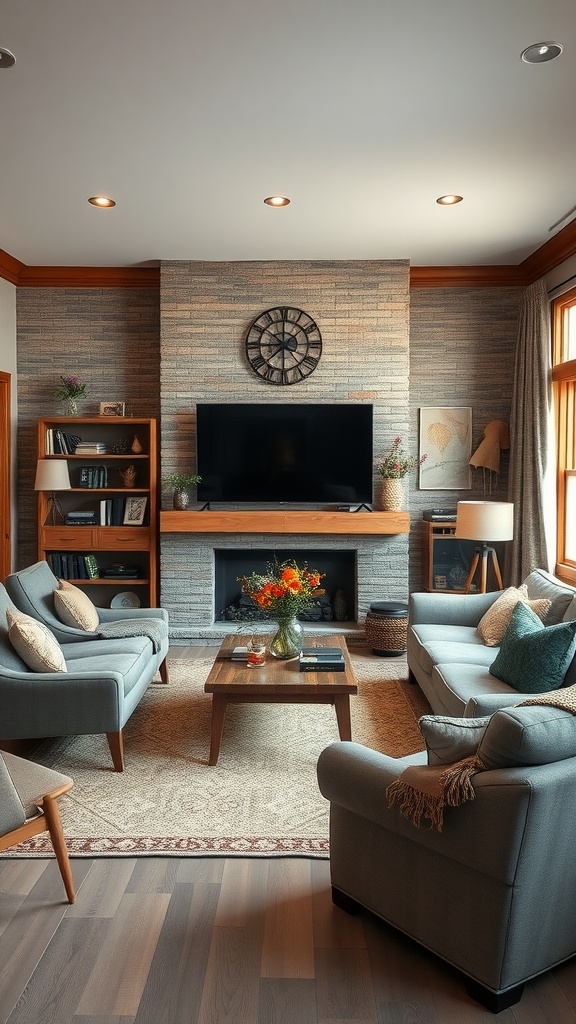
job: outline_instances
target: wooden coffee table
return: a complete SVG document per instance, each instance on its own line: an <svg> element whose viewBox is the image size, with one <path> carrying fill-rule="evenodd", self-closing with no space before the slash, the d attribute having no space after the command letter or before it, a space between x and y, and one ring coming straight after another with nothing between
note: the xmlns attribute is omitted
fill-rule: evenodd
<svg viewBox="0 0 576 1024"><path fill-rule="evenodd" d="M315 638L309 642L315 646L337 646L342 650L345 661L345 671L329 672L300 672L298 660L278 660L267 654L265 666L250 669L245 662L232 660L230 656L234 647L247 644L247 639L233 633L225 638L204 686L205 693L212 693L212 716L209 765L215 765L218 759L226 709L229 703L287 703L334 704L340 739L351 741L350 694L357 694L357 688L344 638L339 636Z"/></svg>

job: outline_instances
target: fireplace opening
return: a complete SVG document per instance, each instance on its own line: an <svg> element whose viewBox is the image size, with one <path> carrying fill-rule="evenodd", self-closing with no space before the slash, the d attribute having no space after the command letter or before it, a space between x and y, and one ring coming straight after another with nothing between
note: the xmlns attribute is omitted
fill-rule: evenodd
<svg viewBox="0 0 576 1024"><path fill-rule="evenodd" d="M274 561L295 560L300 567L306 564L310 570L316 570L322 574L321 587L325 591L315 607L298 615L302 622L348 622L356 619L357 596L357 552L353 550L321 549L308 550L270 549L218 549L214 551L215 579L215 621L262 621L268 618L247 595L242 594L238 580L242 576L249 576L252 572L264 573L268 565Z"/></svg>

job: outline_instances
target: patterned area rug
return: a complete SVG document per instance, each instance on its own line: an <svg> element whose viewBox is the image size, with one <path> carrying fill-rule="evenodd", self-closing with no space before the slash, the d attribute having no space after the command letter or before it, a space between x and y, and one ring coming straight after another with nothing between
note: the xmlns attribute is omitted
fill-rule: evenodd
<svg viewBox="0 0 576 1024"><path fill-rule="evenodd" d="M72 856L125 855L299 855L328 856L328 804L320 794L316 778L316 761L323 748L339 738L334 709L329 705L230 705L227 710L219 762L215 767L207 767L212 699L202 691L212 660L175 660L170 663L170 685L152 685L124 730L125 772L113 772L105 736L88 736L46 741L32 755L35 760L72 776L75 788L60 803L67 843ZM378 658L359 648L350 655L360 691L351 701L353 740L397 757L424 748L416 721L430 710L418 687L408 684L405 658ZM37 836L17 848L26 855L45 855L52 850L45 836Z"/></svg>

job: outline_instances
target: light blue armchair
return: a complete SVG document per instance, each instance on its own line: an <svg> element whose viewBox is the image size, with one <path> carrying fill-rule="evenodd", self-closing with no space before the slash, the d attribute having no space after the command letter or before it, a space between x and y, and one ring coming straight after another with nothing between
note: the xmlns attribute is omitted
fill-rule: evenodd
<svg viewBox="0 0 576 1024"><path fill-rule="evenodd" d="M74 643L99 640L99 632L90 632L65 625L58 617L55 610L54 594L60 584L46 561L41 561L7 576L5 583L6 589L13 602L19 610L44 623L56 637L60 644ZM159 627L158 631L161 642L159 665L160 676L163 683L168 683L168 670L166 658L168 650L168 614L165 609L157 608L115 609L98 608L98 616L103 627L114 622L136 623L140 620L155 620Z"/></svg>
<svg viewBox="0 0 576 1024"><path fill-rule="evenodd" d="M155 653L151 640L145 636L110 639L75 640L70 637L62 645L67 671L50 672L32 671L18 654L9 640L6 613L8 609L17 610L4 587L0 583L0 738L8 740L105 733L116 772L124 768L123 728L151 683L165 655L165 646Z"/></svg>
<svg viewBox="0 0 576 1024"><path fill-rule="evenodd" d="M458 807L447 807L441 833L426 822L419 828L388 803L386 792L409 765L426 764L426 752L396 759L348 741L331 744L320 755L317 772L321 791L330 804L330 864L334 903L352 914L366 908L464 973L470 994L496 1013L520 1000L524 983L576 954L576 918L572 901L576 886L573 827L576 810L576 716L558 708L526 706L500 710L491 717L477 754L490 768L473 775L474 799Z"/></svg>

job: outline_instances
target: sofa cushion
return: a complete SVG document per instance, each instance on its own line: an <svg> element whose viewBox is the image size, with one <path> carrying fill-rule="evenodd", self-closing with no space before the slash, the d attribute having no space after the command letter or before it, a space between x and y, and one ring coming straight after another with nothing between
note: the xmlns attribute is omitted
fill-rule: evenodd
<svg viewBox="0 0 576 1024"><path fill-rule="evenodd" d="M490 716L463 719L443 716L426 715L419 718L419 726L426 744L428 761L428 765L451 764L475 754L486 729Z"/></svg>
<svg viewBox="0 0 576 1024"><path fill-rule="evenodd" d="M6 615L8 626L8 637L15 650L29 668L35 672L44 673L66 672L67 670L63 651L55 637L47 627L30 616L16 610L8 609Z"/></svg>
<svg viewBox="0 0 576 1024"><path fill-rule="evenodd" d="M532 609L543 622L551 607L551 600L545 598L529 599L526 585L524 584L519 587L509 587L500 595L480 620L478 631L483 642L488 646L493 647L500 644L510 620L513 611L517 603L521 601Z"/></svg>
<svg viewBox="0 0 576 1024"><path fill-rule="evenodd" d="M74 658L67 656L68 671L75 674L80 673L93 676L100 676L104 673L119 673L122 677L124 697L126 696L141 679L146 672L152 658L150 640L146 645L122 654L117 653L104 655L94 653L92 657ZM67 654L70 645L67 645L66 650Z"/></svg>
<svg viewBox="0 0 576 1024"><path fill-rule="evenodd" d="M506 694L514 697L518 702L518 691L491 675L487 666L462 663L437 664L431 674L429 683L432 692L429 698L433 710L439 714L463 718L467 703L480 693L498 695ZM472 716L477 718L486 712L480 711ZM490 708L491 712L497 708Z"/></svg>
<svg viewBox="0 0 576 1024"><path fill-rule="evenodd" d="M499 710L491 716L478 749L478 756L486 768L490 769L545 764L576 756L576 716L570 712L550 706L520 706Z"/></svg>
<svg viewBox="0 0 576 1024"><path fill-rule="evenodd" d="M541 693L556 689L562 686L576 648L576 620L544 627L536 614L520 602L515 607L497 656L490 668L490 673L521 692L528 693Z"/></svg>
<svg viewBox="0 0 576 1024"><path fill-rule="evenodd" d="M147 637L140 636L129 638L109 640L95 640L89 643L82 641L64 644L63 649L67 663L76 662L76 669L81 670L80 662L87 659L101 658L109 655L138 654L145 653L149 661L154 657L152 643Z"/></svg>
<svg viewBox="0 0 576 1024"><path fill-rule="evenodd" d="M87 631L94 632L100 623L97 609L91 600L82 590L65 580L59 580L59 587L54 593L54 606L59 619L66 625Z"/></svg>
<svg viewBox="0 0 576 1024"><path fill-rule="evenodd" d="M565 615L575 596L576 592L575 588L561 581L544 570L536 569L529 574L524 581L530 598L546 598L551 600L552 604L545 620L546 625L556 624L564 620Z"/></svg>
<svg viewBox="0 0 576 1024"><path fill-rule="evenodd" d="M414 626L409 632L409 645L411 657L416 657L426 674L430 674L438 662L474 663L487 668L494 657L494 649L488 649L482 642L475 626L442 626L429 624Z"/></svg>

